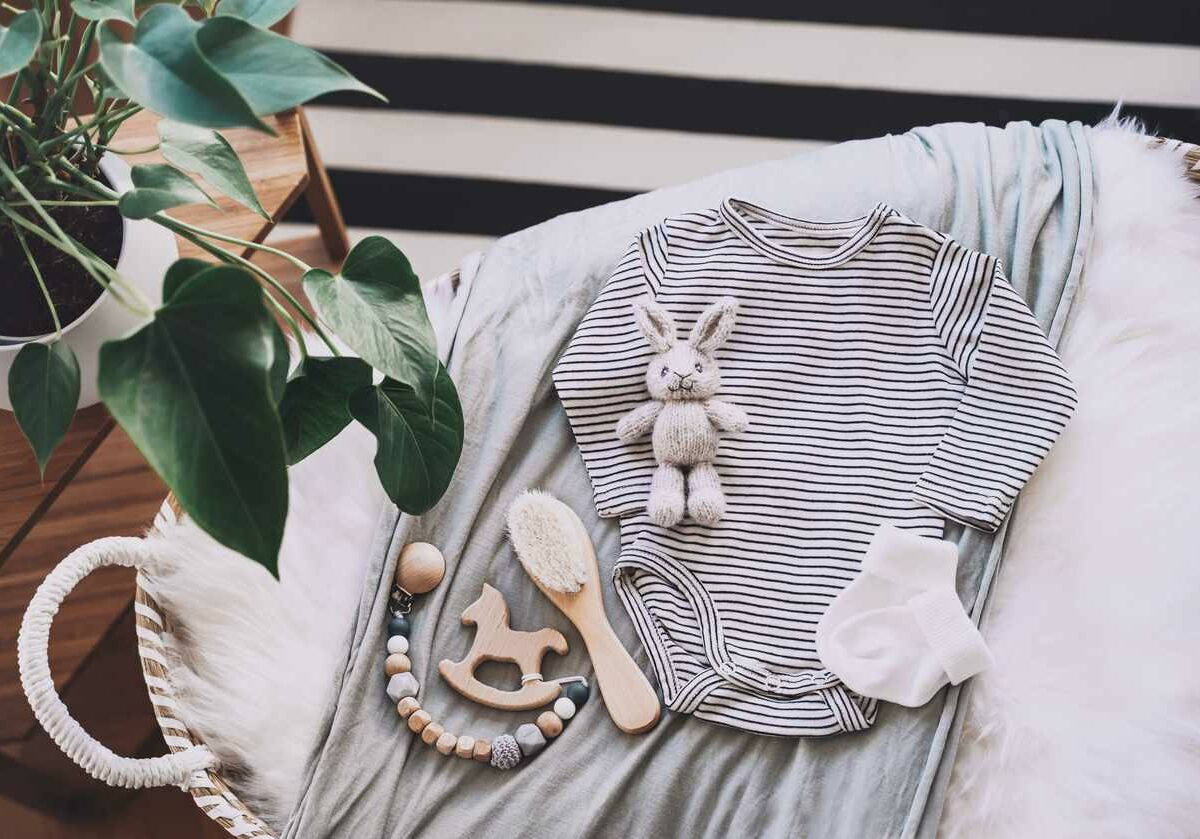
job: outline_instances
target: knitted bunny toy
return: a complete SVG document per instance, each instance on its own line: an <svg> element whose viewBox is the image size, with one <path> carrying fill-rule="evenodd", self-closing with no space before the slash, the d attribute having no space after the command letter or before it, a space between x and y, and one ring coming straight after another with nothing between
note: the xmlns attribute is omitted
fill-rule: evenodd
<svg viewBox="0 0 1200 839"><path fill-rule="evenodd" d="M696 522L706 525L716 524L725 512L725 497L714 463L721 431L741 432L750 422L742 408L713 398L720 385L720 372L712 354L726 341L734 326L737 303L731 296L720 299L700 315L685 344L677 341L675 321L664 308L650 299L633 303L638 325L655 353L645 379L651 398L622 417L615 428L620 440L631 443L652 430L653 453L659 465L652 479L647 508L653 522L666 528L682 520L685 509ZM687 486L685 503L685 469Z"/></svg>

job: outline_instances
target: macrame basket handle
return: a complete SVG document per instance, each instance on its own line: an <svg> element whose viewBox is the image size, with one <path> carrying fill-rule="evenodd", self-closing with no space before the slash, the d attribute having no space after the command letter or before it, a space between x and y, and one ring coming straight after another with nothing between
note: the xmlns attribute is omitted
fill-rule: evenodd
<svg viewBox="0 0 1200 839"><path fill-rule="evenodd" d="M89 735L71 715L55 688L50 670L48 648L52 622L64 600L80 581L97 568L112 565L144 569L153 564L153 557L145 540L133 537L110 537L94 541L72 552L42 582L24 614L18 639L18 658L22 687L37 720L63 752L90 775L112 786L128 788L140 788L175 785L187 788L197 773L216 766L216 758L206 746L193 746L178 752L154 758L138 759L119 756Z"/></svg>

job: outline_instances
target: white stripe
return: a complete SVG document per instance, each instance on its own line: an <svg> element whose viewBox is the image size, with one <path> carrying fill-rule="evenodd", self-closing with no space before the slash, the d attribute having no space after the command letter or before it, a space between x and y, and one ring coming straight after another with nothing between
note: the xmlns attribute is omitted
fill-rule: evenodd
<svg viewBox="0 0 1200 839"><path fill-rule="evenodd" d="M748 20L526 4L463 2L452 0L361 0L301 4L293 32L297 40L323 49L546 64L699 77L954 94L1070 100L1107 103L1120 99L1145 105L1200 106L1200 48L1069 39Z"/></svg>
<svg viewBox="0 0 1200 839"><path fill-rule="evenodd" d="M169 667L167 660L158 649L147 644L139 644L139 654L143 658L155 661L165 668Z"/></svg>
<svg viewBox="0 0 1200 839"><path fill-rule="evenodd" d="M496 240L487 236L351 227L349 233L352 242L357 242L369 235L382 235L392 240L406 255L418 276L424 280L431 280L441 274L449 272L457 268L461 259L471 253L485 248ZM284 223L276 226L268 240L272 245L291 239L315 235L317 229L312 224Z"/></svg>
<svg viewBox="0 0 1200 839"><path fill-rule="evenodd" d="M162 678L145 673L144 680L149 687L166 692L170 692L174 690L171 684Z"/></svg>
<svg viewBox="0 0 1200 839"><path fill-rule="evenodd" d="M702 177L711 172L784 157L823 146L821 142L742 137L511 118L313 106L307 110L316 141L327 167L572 185L641 192ZM364 154L364 138L386 138L385 142L373 142L370 154Z"/></svg>

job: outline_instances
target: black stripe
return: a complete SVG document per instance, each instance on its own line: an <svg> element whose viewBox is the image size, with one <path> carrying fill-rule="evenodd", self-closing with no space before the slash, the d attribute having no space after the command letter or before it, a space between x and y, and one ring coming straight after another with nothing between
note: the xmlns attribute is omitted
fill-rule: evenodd
<svg viewBox="0 0 1200 839"><path fill-rule="evenodd" d="M852 4L826 3L799 3L792 0L632 0L520 0L525 2L639 10L710 16L967 32L1195 45L1200 43L1200 11L1193 3L1167 4L1152 10L1126 0L1095 0L1089 3L1030 0L1007 0L1003 3L977 2L950 2L946 0L907 0L901 3L884 0L861 0Z"/></svg>
<svg viewBox="0 0 1200 839"><path fill-rule="evenodd" d="M388 96L392 108L433 112L478 114L765 137L838 141L903 132L914 126L956 121L1001 125L1014 120L1041 121L1050 117L1096 123L1112 109L1110 105L1062 101L989 97L725 80L527 64L342 52L329 55L355 75ZM1142 118L1152 132L1181 139L1200 139L1200 109L1128 104L1124 113ZM323 104L368 107L390 107L362 95L336 94L318 100Z"/></svg>
<svg viewBox="0 0 1200 839"><path fill-rule="evenodd" d="M334 169L330 174L348 224L358 226L499 236L519 230L562 214L629 197L631 192L492 180ZM306 203L300 200L287 217L287 221L312 222L313 217Z"/></svg>

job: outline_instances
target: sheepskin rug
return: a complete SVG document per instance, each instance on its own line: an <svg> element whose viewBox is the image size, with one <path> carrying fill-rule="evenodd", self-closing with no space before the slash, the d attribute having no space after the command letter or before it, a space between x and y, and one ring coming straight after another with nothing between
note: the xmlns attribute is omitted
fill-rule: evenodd
<svg viewBox="0 0 1200 839"><path fill-rule="evenodd" d="M998 666L974 680L940 834L949 837L1195 837L1200 787L1200 608L1200 492L1200 395L1196 371L1200 358L1200 201L1183 177L1178 151L1152 148L1131 128L1110 125L1094 139L1098 198L1094 244L1061 349L1083 397L1074 421L1024 494L984 626ZM375 520L383 502L370 466L374 442L360 429L351 429L294 469L280 583L187 524L167 526L155 594L181 625L175 676L186 720L237 777L237 792L268 824L282 825L294 802L325 694L343 660Z"/></svg>
<svg viewBox="0 0 1200 839"><path fill-rule="evenodd" d="M1148 148L1142 136L1114 126L1095 136L1097 199L1093 245L1060 350L1080 392L1080 406L1071 424L1023 493L985 617L984 632L998 663L970 686L964 731L939 832L944 837L1194 837L1200 834L1200 584L1200 373L1200 203L1196 186L1185 179L1178 152Z"/></svg>

